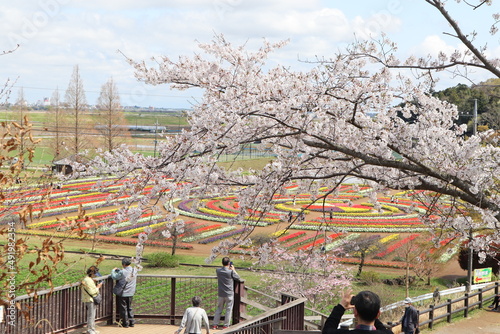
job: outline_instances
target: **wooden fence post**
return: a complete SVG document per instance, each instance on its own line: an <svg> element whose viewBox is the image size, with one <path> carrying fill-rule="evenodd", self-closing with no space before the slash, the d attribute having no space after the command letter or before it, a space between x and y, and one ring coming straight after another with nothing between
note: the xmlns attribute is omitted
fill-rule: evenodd
<svg viewBox="0 0 500 334"><path fill-rule="evenodd" d="M433 324L434 310L434 305L430 305L429 318L429 323L428 328L431 329L433 328Z"/></svg>
<svg viewBox="0 0 500 334"><path fill-rule="evenodd" d="M464 306L464 317L466 318L468 317L469 305L469 293L465 293Z"/></svg>
<svg viewBox="0 0 500 334"><path fill-rule="evenodd" d="M241 299L245 297L245 281L246 280L242 279L234 282L234 300L232 316L232 324L236 324L240 322L241 320L241 315L242 313L246 313L246 304L242 303Z"/></svg>
<svg viewBox="0 0 500 334"><path fill-rule="evenodd" d="M170 313L171 317L170 321L170 325L175 325L175 321L176 303L176 277L172 277L171 280L170 302Z"/></svg>
<svg viewBox="0 0 500 334"><path fill-rule="evenodd" d="M479 295L478 294L479 304L479 308L482 309L483 307L483 289L478 289Z"/></svg>
<svg viewBox="0 0 500 334"><path fill-rule="evenodd" d="M452 317L452 301L451 299L447 299L447 322L450 323L451 323Z"/></svg>

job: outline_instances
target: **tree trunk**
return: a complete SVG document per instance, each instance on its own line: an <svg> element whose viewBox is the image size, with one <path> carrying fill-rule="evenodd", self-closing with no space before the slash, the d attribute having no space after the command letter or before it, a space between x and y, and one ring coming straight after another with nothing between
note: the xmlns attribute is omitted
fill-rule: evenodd
<svg viewBox="0 0 500 334"><path fill-rule="evenodd" d="M364 266L365 256L365 252L361 252L361 254L360 263L358 267L358 271L356 275L356 277L359 277L361 275L363 266Z"/></svg>

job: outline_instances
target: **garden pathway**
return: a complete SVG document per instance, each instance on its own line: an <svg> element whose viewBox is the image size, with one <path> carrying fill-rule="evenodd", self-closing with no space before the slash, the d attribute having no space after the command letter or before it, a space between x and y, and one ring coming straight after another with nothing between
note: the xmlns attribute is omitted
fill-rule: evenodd
<svg viewBox="0 0 500 334"><path fill-rule="evenodd" d="M105 323L101 323L97 329L100 334L141 334L145 333L150 334L173 334L180 327L176 326L167 325L149 324L136 324L136 326L127 328L123 328L116 325L106 325ZM70 334L87 334L85 326L84 328L77 329L70 332ZM214 333L222 331L222 329L218 330L210 330L211 333ZM205 329L203 327L202 332L205 333Z"/></svg>
<svg viewBox="0 0 500 334"><path fill-rule="evenodd" d="M468 318L458 319L454 319L451 324L439 325L436 329L432 330L426 329L421 331L422 334L447 334L451 333L456 334L473 334L477 333L486 334L500 334L500 312L495 312L490 309L485 309L485 310L475 313Z"/></svg>

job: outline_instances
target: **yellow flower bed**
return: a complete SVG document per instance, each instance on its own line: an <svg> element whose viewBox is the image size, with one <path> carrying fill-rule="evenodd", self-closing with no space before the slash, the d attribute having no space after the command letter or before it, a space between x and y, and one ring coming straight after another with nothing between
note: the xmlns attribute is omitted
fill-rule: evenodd
<svg viewBox="0 0 500 334"><path fill-rule="evenodd" d="M143 232L145 228L151 228L153 229L164 226L170 221L164 221L166 222L162 222L150 225L132 229L116 233L116 236L119 237L123 237L132 235Z"/></svg>
<svg viewBox="0 0 500 334"><path fill-rule="evenodd" d="M54 224L58 222L61 222L61 220L53 219L53 220L41 222L33 223L26 226L26 227L30 229L37 228L48 225ZM95 216L116 212L118 209L114 208L116 209L111 209L97 212L91 213L86 214L86 217L90 217ZM72 220L80 218L77 216L69 216L71 217L67 217L67 220Z"/></svg>
<svg viewBox="0 0 500 334"><path fill-rule="evenodd" d="M287 230L283 229L285 230L280 230L273 233L269 235L272 238L277 238L282 236L286 234L287 232Z"/></svg>

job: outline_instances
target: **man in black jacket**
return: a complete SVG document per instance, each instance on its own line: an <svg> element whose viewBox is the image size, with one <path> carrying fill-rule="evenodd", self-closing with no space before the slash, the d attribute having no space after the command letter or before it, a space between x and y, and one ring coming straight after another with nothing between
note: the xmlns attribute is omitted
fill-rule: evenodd
<svg viewBox="0 0 500 334"><path fill-rule="evenodd" d="M411 298L407 297L404 302L406 306L404 314L401 320L402 332L405 334L413 334L419 331L419 315L417 310L412 304Z"/></svg>
<svg viewBox="0 0 500 334"><path fill-rule="evenodd" d="M370 334L393 334L392 330L385 327L378 318L380 314L380 299L377 294L370 291L363 291L354 296L351 293L351 291L346 291L343 296L342 300L338 305L334 307L323 328L322 334L367 334L366 331L370 331ZM357 322L356 328L352 330L346 329L338 329L341 318L345 311L352 308Z"/></svg>

